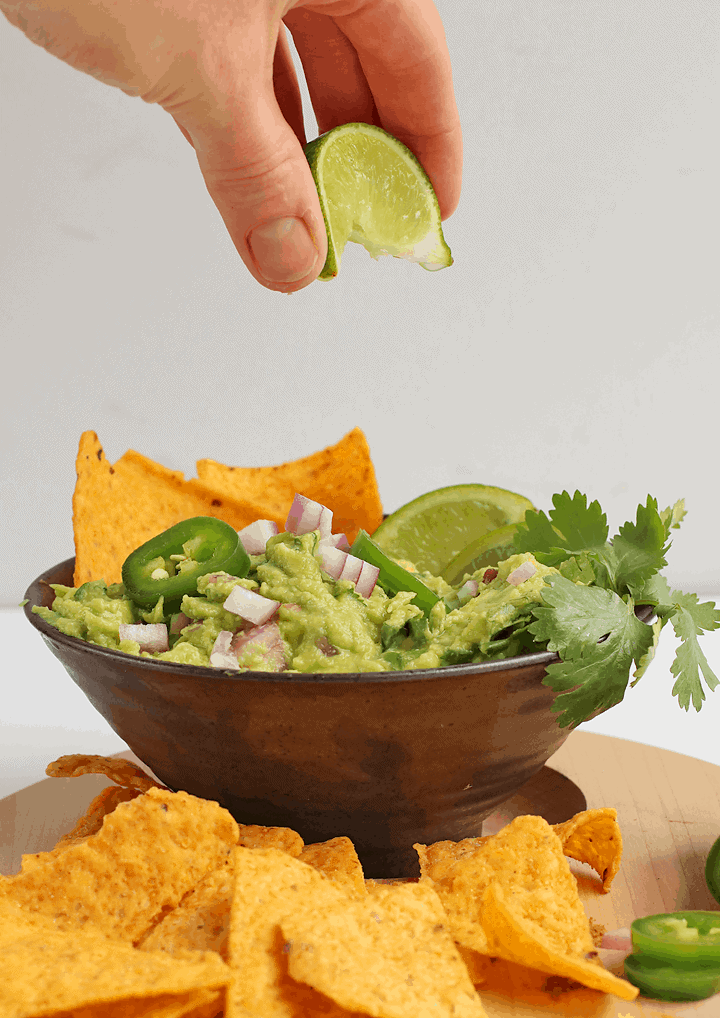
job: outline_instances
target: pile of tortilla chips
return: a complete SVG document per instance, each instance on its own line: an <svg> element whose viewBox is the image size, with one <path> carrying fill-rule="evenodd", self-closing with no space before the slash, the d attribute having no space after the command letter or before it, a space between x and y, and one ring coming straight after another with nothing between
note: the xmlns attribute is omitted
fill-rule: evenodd
<svg viewBox="0 0 720 1018"><path fill-rule="evenodd" d="M345 837L306 847L300 835L290 829L239 825L219 804L165 789L131 762L100 757L70 755L49 765L48 774L63 777L102 772L118 784L98 795L74 829L52 851L24 856L19 874L0 878L0 1014L5 1018L215 1018L293 1018L371 1016L375 1018L484 1018L483 987L492 959L558 980L633 1000L638 989L602 968L565 854L589 863L608 885L619 864L621 840L614 809L589 810L554 828L537 816L518 817L495 836L418 847L422 874L419 882L366 882L352 843Z"/></svg>
<svg viewBox="0 0 720 1018"><path fill-rule="evenodd" d="M77 480L73 500L73 521L76 555L74 585L103 578L107 583L120 582L122 564L129 554L143 543L177 523L196 516L218 517L239 530L258 519L274 520L282 530L296 492L334 509L333 532L345 534L351 543L360 528L372 533L382 521L382 508L368 445L362 430L356 428L335 445L297 461L270 467L232 467L207 459L196 462L198 479L186 480L181 472L168 469L130 449L112 466L105 457L97 435L89 430L81 436L76 464Z"/></svg>

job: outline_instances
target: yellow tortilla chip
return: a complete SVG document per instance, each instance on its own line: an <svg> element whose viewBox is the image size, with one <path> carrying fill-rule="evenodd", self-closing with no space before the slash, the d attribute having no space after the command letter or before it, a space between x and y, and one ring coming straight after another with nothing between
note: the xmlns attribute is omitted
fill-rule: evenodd
<svg viewBox="0 0 720 1018"><path fill-rule="evenodd" d="M231 974L227 966L213 953L197 953L180 961L162 954L137 951L131 945L107 939L101 932L88 928L65 932L58 930L51 919L37 914L29 915L16 903L0 897L0 952L3 962L0 984L0 1014L5 1018L26 1018L38 1015L71 1015L75 1018L100 1018L104 1015L128 1015L137 1018L147 1015L178 1018L183 1015L210 1017L221 1009Z"/></svg>
<svg viewBox="0 0 720 1018"><path fill-rule="evenodd" d="M138 789L115 786L109 786L104 789L93 799L84 815L78 819L74 828L62 837L55 846L55 850L68 847L96 834L101 828L106 816L113 812L119 803L130 801L142 794Z"/></svg>
<svg viewBox="0 0 720 1018"><path fill-rule="evenodd" d="M185 793L153 788L133 801L122 803L106 817L98 834L63 850L24 856L21 871L0 885L0 897L7 896L29 910L51 917L60 930L80 929L89 923L109 937L133 941L140 937L163 910L171 909L209 872L224 863L237 840L237 825L231 815L216 803L199 799Z"/></svg>
<svg viewBox="0 0 720 1018"><path fill-rule="evenodd" d="M120 786L144 792L153 787L163 787L135 763L124 759L98 755L73 754L62 756L46 766L46 775L53 777L74 777L90 774L103 774Z"/></svg>
<svg viewBox="0 0 720 1018"><path fill-rule="evenodd" d="M307 457L272 467L240 467L226 466L209 459L197 461L198 478L210 488L236 499L253 501L264 505L267 519L274 520L282 530L294 496L297 492L333 510L333 533L344 533L351 543L361 528L372 534L382 521L383 515L375 473L366 439L360 428L355 428L336 444Z"/></svg>
<svg viewBox="0 0 720 1018"><path fill-rule="evenodd" d="M420 882L427 882L436 889L447 912L452 935L464 948L557 975L575 979L585 985L622 995L627 985L590 960L595 956L590 924L578 895L577 884L564 855L560 838L541 817L523 816L516 818L497 834L478 843L473 850L448 862L447 853L435 852L432 859L425 846L418 846L423 874Z"/></svg>
<svg viewBox="0 0 720 1018"><path fill-rule="evenodd" d="M591 866L599 875L602 881L603 892L607 893L614 878L619 870L622 854L622 840L620 828L617 822L617 812L614 808L604 807L580 812L566 822L554 826L554 830L561 840L565 855Z"/></svg>
<svg viewBox="0 0 720 1018"><path fill-rule="evenodd" d="M492 955L537 970L575 980L591 988L612 994L624 1000L634 1000L639 994L637 987L607 971L596 959L596 953L591 943L584 955L567 949L567 935L561 924L549 923L546 917L541 918L537 911L548 898L532 888L527 891L504 889L496 882L492 882L484 892L482 902L483 920L487 934L488 952Z"/></svg>
<svg viewBox="0 0 720 1018"><path fill-rule="evenodd" d="M285 939L289 974L295 979L306 983L344 1007L378 1018L415 1018L423 1013L448 1018L485 1018L485 1012L446 926L446 917L437 894L426 885L416 884L372 885L365 900L311 896L303 908L297 908L279 920Z"/></svg>
<svg viewBox="0 0 720 1018"><path fill-rule="evenodd" d="M276 848L285 852L294 857L298 857L303 850L304 842L300 835L291 829L283 827L266 827L258 825L239 825L238 845L249 848Z"/></svg>
<svg viewBox="0 0 720 1018"><path fill-rule="evenodd" d="M148 540L181 521L196 516L210 516L222 519L238 530L264 515L265 509L248 498L221 493L197 480L185 481L183 473L170 470L130 449L112 466L107 460L95 432L85 432L81 437L76 464L77 478L73 499L73 521L76 553L74 585L78 586L87 581L104 579L108 583L120 582L122 564L130 553Z"/></svg>
<svg viewBox="0 0 720 1018"><path fill-rule="evenodd" d="M348 891L357 895L364 896L366 892L363 869L352 841L346 837L337 837L326 842L307 845L299 855L300 861L307 863L332 880L340 884Z"/></svg>
<svg viewBox="0 0 720 1018"><path fill-rule="evenodd" d="M284 940L279 924L283 916L298 909L302 903L319 896L323 900L348 900L338 888L314 869L278 849L251 849L239 847L234 850L235 884L232 908L228 960L235 976L229 992L225 1018L246 1018L250 1015L266 1018L306 1018L310 1015L321 1015L327 1018L347 1018L348 1013L323 995L289 977Z"/></svg>
<svg viewBox="0 0 720 1018"><path fill-rule="evenodd" d="M137 942L136 946L148 951L161 950L173 955L189 950L213 950L226 960L228 955L228 939L234 880L233 858L232 854L224 863L201 880L182 900L179 905L166 915Z"/></svg>

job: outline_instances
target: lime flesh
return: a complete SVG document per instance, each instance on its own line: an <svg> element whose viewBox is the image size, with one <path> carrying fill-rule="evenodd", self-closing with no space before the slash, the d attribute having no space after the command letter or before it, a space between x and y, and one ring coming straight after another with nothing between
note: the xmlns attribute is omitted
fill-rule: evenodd
<svg viewBox="0 0 720 1018"><path fill-rule="evenodd" d="M481 568L494 566L512 553L513 542L517 529L517 524L513 523L488 532L467 546L444 568L442 575L446 582L454 586L459 585L465 575L474 573Z"/></svg>
<svg viewBox="0 0 720 1018"><path fill-rule="evenodd" d="M308 144L305 151L317 189L328 238L327 259L319 278L330 279L337 275L343 251L347 240L362 244L374 259L384 254L417 262L430 271L452 265L451 252L443 237L439 205L430 181L418 160L407 147L379 127L363 123L351 123L336 127Z"/></svg>
<svg viewBox="0 0 720 1018"><path fill-rule="evenodd" d="M428 571L434 575L443 575L445 570L463 551L489 533L509 524L521 522L527 510L533 509L532 503L523 496L500 488L477 484L467 484L442 488L423 495L402 507L388 517L373 534L373 539L390 557L410 560L418 569Z"/></svg>

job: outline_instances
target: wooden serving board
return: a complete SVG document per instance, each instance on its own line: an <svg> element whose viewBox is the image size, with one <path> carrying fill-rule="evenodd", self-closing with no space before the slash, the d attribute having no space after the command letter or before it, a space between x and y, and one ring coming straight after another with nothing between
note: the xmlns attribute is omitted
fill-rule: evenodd
<svg viewBox="0 0 720 1018"><path fill-rule="evenodd" d="M622 866L609 894L601 894L598 876L588 867L571 862L588 915L609 931L626 927L638 916L684 909L719 909L704 881L704 861L720 830L720 767L678 754L616 738L576 731L548 763L543 780L533 780L512 802L487 822L483 833L491 833L520 812L529 812L535 797L540 805L535 810L551 822L567 818L550 815L567 802L567 817L582 807L583 794L588 808L613 805L617 810L624 846ZM698 1003L664 1003L641 999L631 1003L587 989L547 991L546 976L498 961L479 990L488 1018L540 1018L557 1015L573 1018L720 1018L720 995ZM21 853L47 850L71 827L100 789L110 783L103 777L87 776L75 779L47 779L0 801L0 874L18 871ZM622 964L612 970L622 976ZM133 759L132 753L118 754Z"/></svg>

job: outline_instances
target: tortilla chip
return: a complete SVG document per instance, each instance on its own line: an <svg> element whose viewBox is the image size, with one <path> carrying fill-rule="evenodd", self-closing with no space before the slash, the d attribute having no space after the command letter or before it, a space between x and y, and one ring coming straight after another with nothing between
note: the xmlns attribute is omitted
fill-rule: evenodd
<svg viewBox="0 0 720 1018"><path fill-rule="evenodd" d="M287 954L279 924L282 917L317 897L321 900L348 900L337 887L310 866L278 849L251 849L239 847L234 850L235 885L232 905L228 960L235 976L229 992L225 1018L246 1018L249 1014L266 1018L306 1018L310 1015L322 1015L326 1018L347 1018L348 1013L323 995L291 978L288 973Z"/></svg>
<svg viewBox="0 0 720 1018"><path fill-rule="evenodd" d="M336 444L307 457L272 467L240 467L226 466L209 459L197 461L198 478L210 488L231 498L254 501L265 505L265 518L275 521L283 529L294 495L299 493L333 510L333 533L345 533L351 544L360 528L372 534L382 521L383 515L375 473L366 439L360 428L355 428Z"/></svg>
<svg viewBox="0 0 720 1018"><path fill-rule="evenodd" d="M104 579L108 583L120 582L122 564L130 553L148 540L177 523L194 516L210 516L222 519L238 530L265 515L265 507L245 497L221 493L197 480L185 481L183 473L170 470L130 449L113 466L106 460L97 435L93 432L86 432L81 436L76 464L77 478L73 499L73 521L76 553L74 585L78 586L87 581Z"/></svg>
<svg viewBox="0 0 720 1018"><path fill-rule="evenodd" d="M46 775L53 777L75 777L87 774L103 774L120 786L144 792L153 787L163 787L135 763L124 759L97 755L73 754L62 756L46 766Z"/></svg>
<svg viewBox="0 0 720 1018"><path fill-rule="evenodd" d="M552 918L557 922L548 922L548 917L538 913L544 904L548 904L548 896L534 889L523 890L505 889L494 881L486 889L482 897L483 921L487 932L488 950L490 954L529 968L575 980L585 986L611 994L629 1002L639 995L639 988L607 971L597 960L592 944L584 954L568 950L568 937L559 911ZM556 903L552 900L549 907L554 910Z"/></svg>
<svg viewBox="0 0 720 1018"><path fill-rule="evenodd" d="M478 843L473 850L449 862L447 853L435 852L432 861L425 846L418 846L423 874L420 881L436 888L447 912L453 938L465 948L556 975L574 979L586 985L622 996L628 985L586 958L595 954L589 921L579 898L576 881L565 858L560 838L541 817L524 816L516 818L497 834Z"/></svg>
<svg viewBox="0 0 720 1018"><path fill-rule="evenodd" d="M304 842L300 835L288 828L282 827L265 827L257 825L239 825L238 845L249 848L275 848L283 851L294 857L298 857L303 850Z"/></svg>
<svg viewBox="0 0 720 1018"><path fill-rule="evenodd" d="M224 863L237 840L237 824L228 812L219 805L184 793L154 788L130 802L121 803L106 817L98 834L60 851L23 856L21 871L0 885L0 897L7 895L27 909L53 918L59 930L76 930L90 923L108 936L131 941L141 937L159 914L174 907L206 874Z"/></svg>
<svg viewBox="0 0 720 1018"><path fill-rule="evenodd" d="M121 802L131 801L143 793L133 788L109 786L104 789L93 799L84 815L78 819L74 828L60 839L56 845L54 850L66 848L98 833L101 828L106 816L113 812Z"/></svg>
<svg viewBox="0 0 720 1018"><path fill-rule="evenodd" d="M208 1018L220 1010L231 975L230 970L216 954L198 953L179 961L157 952L152 954L138 951L128 944L107 939L101 932L89 928L64 932L57 929L51 919L37 914L28 914L16 903L0 897L0 954L3 960L3 972L0 981L0 1013L5 1018L26 1018L31 1015L71 1015L76 1018L100 1018L104 1015L119 1015L137 1018L148 1015L178 1018L183 1015Z"/></svg>
<svg viewBox="0 0 720 1018"><path fill-rule="evenodd" d="M166 915L159 922L137 941L136 946L148 951L160 950L174 955L189 950L213 950L226 960L228 956L228 939L234 880L232 854L221 866L208 874L182 900L179 905Z"/></svg>
<svg viewBox="0 0 720 1018"><path fill-rule="evenodd" d="M287 942L288 970L291 976L312 986L347 1009L382 1018L416 1018L421 1013L453 1018L485 1018L485 1012L446 926L446 917L438 896L426 885L414 884L372 885L365 900L311 900L305 908L295 910L279 921Z"/></svg>
<svg viewBox="0 0 720 1018"><path fill-rule="evenodd" d="M622 839L616 809L605 807L582 811L564 823L555 825L553 829L560 838L565 855L591 866L601 877L603 891L607 893L614 878L619 870L622 854Z"/></svg>
<svg viewBox="0 0 720 1018"><path fill-rule="evenodd" d="M348 891L356 895L365 896L366 892L363 870L352 841L346 837L337 837L326 842L307 845L299 855L300 861L307 863L332 880L340 884Z"/></svg>

